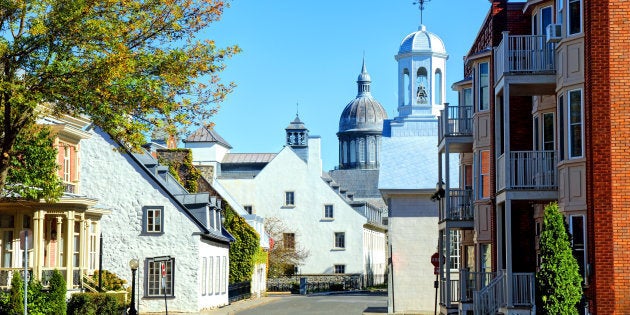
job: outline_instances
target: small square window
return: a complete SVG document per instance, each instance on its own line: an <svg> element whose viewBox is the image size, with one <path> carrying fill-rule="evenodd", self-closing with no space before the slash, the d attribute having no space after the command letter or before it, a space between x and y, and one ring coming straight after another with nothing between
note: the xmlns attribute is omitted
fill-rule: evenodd
<svg viewBox="0 0 630 315"><path fill-rule="evenodd" d="M325 205L324 208L324 218L329 219L333 219L334 217L334 210L333 205Z"/></svg>
<svg viewBox="0 0 630 315"><path fill-rule="evenodd" d="M334 265L334 273L339 274L344 274L345 272L345 265Z"/></svg>
<svg viewBox="0 0 630 315"><path fill-rule="evenodd" d="M249 214L253 214L253 209L251 205L245 205L247 206L243 206L244 210Z"/></svg>
<svg viewBox="0 0 630 315"><path fill-rule="evenodd" d="M164 206L144 206L143 209L143 217L142 230L143 234L164 234Z"/></svg>
<svg viewBox="0 0 630 315"><path fill-rule="evenodd" d="M285 192L285 205L288 206L294 206L295 204L295 195L293 191L289 191Z"/></svg>
<svg viewBox="0 0 630 315"><path fill-rule="evenodd" d="M338 249L344 249L345 247L345 232L335 232L335 240L334 247Z"/></svg>

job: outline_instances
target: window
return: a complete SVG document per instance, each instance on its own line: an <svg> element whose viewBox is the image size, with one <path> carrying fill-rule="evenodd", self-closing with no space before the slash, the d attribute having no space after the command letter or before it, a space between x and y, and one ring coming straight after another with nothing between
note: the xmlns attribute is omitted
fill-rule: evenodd
<svg viewBox="0 0 630 315"><path fill-rule="evenodd" d="M448 252L450 259L448 265L448 269L459 269L461 261L460 239L460 235L458 231L450 229L448 235L445 233L440 233L442 240L443 245L442 250L442 256L446 257L447 250L446 246L447 236L449 241L448 248L449 246Z"/></svg>
<svg viewBox="0 0 630 315"><path fill-rule="evenodd" d="M556 6L557 4L556 11L556 23L561 24L562 24L563 20L564 20L563 17L564 12L563 11L563 4L564 0L559 0L561 1L556 1Z"/></svg>
<svg viewBox="0 0 630 315"><path fill-rule="evenodd" d="M73 267L79 267L79 261L81 244L80 241L80 235L81 223L75 221L74 225L73 242Z"/></svg>
<svg viewBox="0 0 630 315"><path fill-rule="evenodd" d="M289 191L285 192L285 205L288 206L294 206L295 204L295 195L293 191Z"/></svg>
<svg viewBox="0 0 630 315"><path fill-rule="evenodd" d="M560 140L560 144L558 147L558 152L560 156L560 158L559 156L560 161L564 161L564 132L565 134L564 127L564 97L565 96L561 95L558 99L558 139Z"/></svg>
<svg viewBox="0 0 630 315"><path fill-rule="evenodd" d="M148 258L146 261L146 288L145 292L147 297L153 297L174 296L174 270L175 258L160 258L158 261L157 258ZM166 277L162 279L161 270L161 265L165 264L166 273Z"/></svg>
<svg viewBox="0 0 630 315"><path fill-rule="evenodd" d="M350 141L350 162L352 164L356 163L357 160L356 155L356 144L355 140L351 140L353 141Z"/></svg>
<svg viewBox="0 0 630 315"><path fill-rule="evenodd" d="M466 106L472 106L473 104L472 94L472 90L471 88L467 88L463 90L463 105Z"/></svg>
<svg viewBox="0 0 630 315"><path fill-rule="evenodd" d="M479 111L484 111L489 109L489 98L490 94L489 85L489 64L486 62L479 64L479 70L478 68L479 76Z"/></svg>
<svg viewBox="0 0 630 315"><path fill-rule="evenodd" d="M402 80L403 85L399 89L399 95L403 96L401 99L399 96L399 100L403 102L401 105L410 105L410 100L409 98L411 93L410 88L411 90L410 74L408 69L404 69L403 71Z"/></svg>
<svg viewBox="0 0 630 315"><path fill-rule="evenodd" d="M568 128L569 136L568 134L569 144L569 158L577 158L582 157L582 90L574 90L569 92L569 114L568 121L569 125Z"/></svg>
<svg viewBox="0 0 630 315"><path fill-rule="evenodd" d="M440 69L437 69L435 73L435 104L442 104L442 95L443 91L442 84L442 73Z"/></svg>
<svg viewBox="0 0 630 315"><path fill-rule="evenodd" d="M568 4L567 23L568 34L571 35L579 33L582 31L582 0L568 0Z"/></svg>
<svg viewBox="0 0 630 315"><path fill-rule="evenodd" d="M143 234L163 234L164 214L163 216L164 207L160 206L147 206L143 208Z"/></svg>
<svg viewBox="0 0 630 315"><path fill-rule="evenodd" d="M554 132L554 113L543 113L543 150L550 151L554 150L555 141Z"/></svg>
<svg viewBox="0 0 630 315"><path fill-rule="evenodd" d="M479 167L480 167L479 174L479 181L478 185L479 189L478 197L481 199L486 199L490 197L490 157L489 150L480 151L479 158L480 156Z"/></svg>
<svg viewBox="0 0 630 315"><path fill-rule="evenodd" d="M332 219L334 218L333 205L325 205L324 208L324 218L328 219Z"/></svg>
<svg viewBox="0 0 630 315"><path fill-rule="evenodd" d="M283 236L283 247L286 249L295 249L295 234L293 233L284 233Z"/></svg>
<svg viewBox="0 0 630 315"><path fill-rule="evenodd" d="M345 265L334 265L334 273L337 274L344 274L345 272Z"/></svg>
<svg viewBox="0 0 630 315"><path fill-rule="evenodd" d="M368 146L369 162L373 163L376 162L376 141L374 137L370 137L368 141Z"/></svg>
<svg viewBox="0 0 630 315"><path fill-rule="evenodd" d="M340 249L344 249L345 247L345 232L335 232L334 235L335 237L334 248Z"/></svg>
<svg viewBox="0 0 630 315"><path fill-rule="evenodd" d="M245 205L247 206L243 206L244 210L249 214L253 214L253 209L251 205Z"/></svg>
<svg viewBox="0 0 630 315"><path fill-rule="evenodd" d="M97 227L97 223L93 222L89 224L89 242L88 247L89 245L88 254L88 267L90 270L94 270L98 269L97 265L98 261L98 250L99 246L98 241Z"/></svg>
<svg viewBox="0 0 630 315"><path fill-rule="evenodd" d="M364 138L363 140L362 138L357 141L358 143L358 151L359 161L360 163L364 163L366 159L365 158L365 150L366 148Z"/></svg>
<svg viewBox="0 0 630 315"><path fill-rule="evenodd" d="M67 183L71 182L71 154L71 150L69 146L64 146L63 161L63 181Z"/></svg>
<svg viewBox="0 0 630 315"><path fill-rule="evenodd" d="M569 225L570 231L572 238L572 246L573 254L577 261L579 266L579 270L585 281L587 280L585 269L586 264L585 237L585 220L584 215L572 215L569 219Z"/></svg>
<svg viewBox="0 0 630 315"><path fill-rule="evenodd" d="M427 74L427 70L421 66L417 71L416 78L416 104L428 104L428 98L427 89L428 85Z"/></svg>

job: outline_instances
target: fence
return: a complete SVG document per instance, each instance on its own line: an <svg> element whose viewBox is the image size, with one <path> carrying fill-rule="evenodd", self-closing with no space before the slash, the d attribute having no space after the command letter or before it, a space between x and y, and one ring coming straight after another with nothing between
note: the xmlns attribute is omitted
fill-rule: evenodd
<svg viewBox="0 0 630 315"><path fill-rule="evenodd" d="M306 292L308 293L332 291L345 291L360 290L365 288L365 280L364 275L358 274L341 274L337 275L298 275L290 277L273 278L267 279L267 292L291 292L295 294L299 294L300 282L300 278L306 278Z"/></svg>
<svg viewBox="0 0 630 315"><path fill-rule="evenodd" d="M229 284L228 291L229 302L231 303L237 301L250 298L251 296L251 283L252 282L248 281L237 283Z"/></svg>

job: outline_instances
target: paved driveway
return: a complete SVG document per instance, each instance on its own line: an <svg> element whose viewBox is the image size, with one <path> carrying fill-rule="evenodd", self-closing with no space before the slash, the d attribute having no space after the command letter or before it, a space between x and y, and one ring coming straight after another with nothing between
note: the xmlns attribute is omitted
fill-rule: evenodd
<svg viewBox="0 0 630 315"><path fill-rule="evenodd" d="M262 305L235 313L238 315L292 315L296 314L305 315L346 315L363 314L364 311L386 311L387 303L387 297L386 293L346 293L342 294L328 294L303 296L295 295L284 296Z"/></svg>

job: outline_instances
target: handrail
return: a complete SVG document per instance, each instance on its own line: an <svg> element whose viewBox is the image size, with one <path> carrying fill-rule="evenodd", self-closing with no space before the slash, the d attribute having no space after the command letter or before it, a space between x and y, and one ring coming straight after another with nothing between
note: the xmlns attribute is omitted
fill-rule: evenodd
<svg viewBox="0 0 630 315"><path fill-rule="evenodd" d="M501 306L505 305L505 300L504 296L505 288L505 277L504 272L500 272L488 285L480 290L473 293L474 314L479 315L495 315Z"/></svg>

